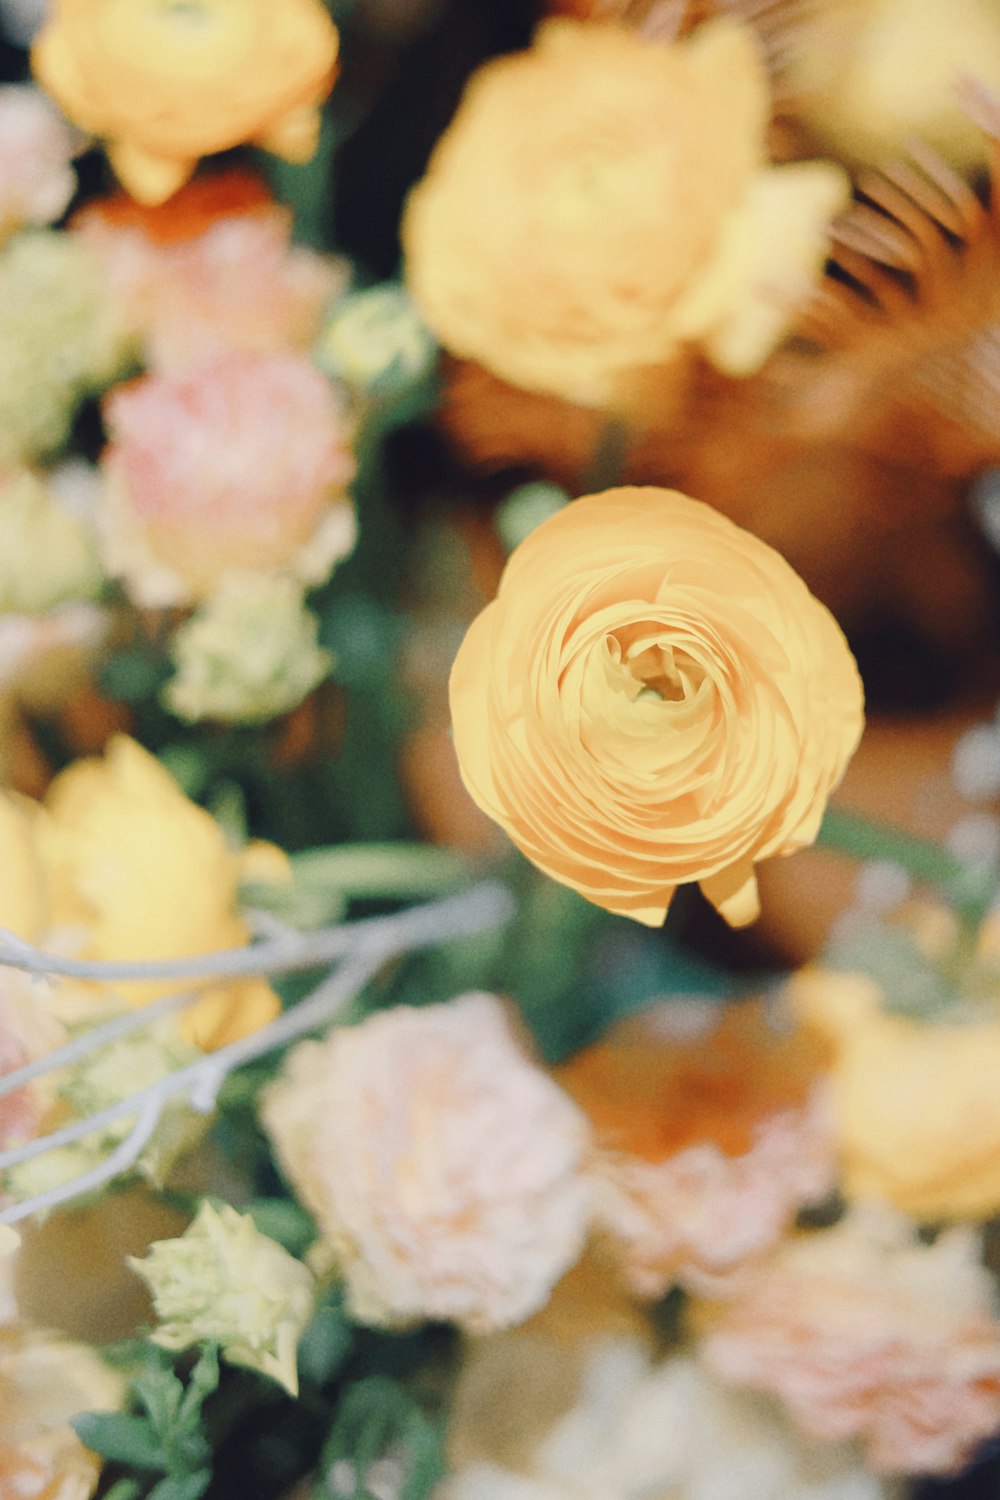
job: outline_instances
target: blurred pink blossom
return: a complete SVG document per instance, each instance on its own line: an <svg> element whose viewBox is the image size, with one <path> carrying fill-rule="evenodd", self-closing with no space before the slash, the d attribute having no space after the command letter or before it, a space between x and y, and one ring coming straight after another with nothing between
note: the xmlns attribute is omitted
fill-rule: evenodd
<svg viewBox="0 0 1000 1500"><path fill-rule="evenodd" d="M873 1469L885 1473L950 1473L967 1463L979 1442L1000 1428L1000 1333L991 1278L977 1258L978 1238L968 1226L948 1230L932 1244L921 1243L912 1224L873 1205L855 1212L832 1229L789 1240L762 1269L746 1295L720 1309L703 1345L707 1362L721 1377L782 1398L797 1421L813 1435L830 1439L861 1438Z"/></svg>
<svg viewBox="0 0 1000 1500"><path fill-rule="evenodd" d="M66 122L46 96L30 85L0 85L0 242L23 225L47 225L62 216L76 189L76 175L70 163L84 146L84 138Z"/></svg>
<svg viewBox="0 0 1000 1500"><path fill-rule="evenodd" d="M325 306L345 288L348 273L342 262L291 243L291 211L256 194L244 204L229 185L237 174L223 174L213 217L210 203L197 202L197 216L170 203L157 210L123 214L114 200L89 206L74 219L73 229L102 259L114 295L142 349L144 361L156 371L173 372L192 368L231 349L265 352L307 348L316 337ZM186 197L208 197L201 180Z"/></svg>
<svg viewBox="0 0 1000 1500"><path fill-rule="evenodd" d="M132 598L148 607L185 604L210 596L226 576L235 572L290 576L309 586L325 581L334 563L352 549L355 530L354 512L345 490L356 468L341 396L304 356L289 353L265 355L231 353L186 374L147 376L114 390L104 406L111 440L101 462L106 482L98 510L104 558L109 573L122 577Z"/></svg>

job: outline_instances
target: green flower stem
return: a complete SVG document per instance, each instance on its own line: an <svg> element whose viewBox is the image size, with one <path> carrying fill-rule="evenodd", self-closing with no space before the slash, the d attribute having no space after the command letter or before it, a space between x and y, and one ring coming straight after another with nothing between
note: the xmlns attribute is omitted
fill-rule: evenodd
<svg viewBox="0 0 1000 1500"><path fill-rule="evenodd" d="M996 897L998 886L997 870L992 866L969 864L956 859L934 842L894 826L839 807L828 807L816 844L858 859L889 861L901 867L917 881L937 887L956 913L961 929L956 951L956 962L962 968L975 952L980 927Z"/></svg>

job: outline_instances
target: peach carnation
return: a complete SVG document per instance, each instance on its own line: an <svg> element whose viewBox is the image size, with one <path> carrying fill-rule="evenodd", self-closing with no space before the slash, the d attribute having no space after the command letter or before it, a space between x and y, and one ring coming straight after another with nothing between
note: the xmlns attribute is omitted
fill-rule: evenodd
<svg viewBox="0 0 1000 1500"><path fill-rule="evenodd" d="M595 1218L620 1256L626 1283L641 1297L659 1298L677 1281L708 1295L728 1293L744 1279L750 1267L781 1240L801 1206L822 1200L832 1191L835 1178L831 1128L816 1071L817 1054L801 1034L780 1035L768 1023L760 1005L736 1005L723 1011L690 1003L658 1006L621 1027L558 1070L557 1078L592 1120L598 1149L594 1156ZM694 1018L706 1023L693 1037L680 1028Z"/></svg>
<svg viewBox="0 0 1000 1500"><path fill-rule="evenodd" d="M226 574L237 572L284 573L310 585L324 581L334 562L352 550L355 529L354 512L344 492L356 469L341 399L305 357L293 354L254 355L233 353L186 374L149 376L115 390L105 405L112 440L101 461L106 481L99 516L108 571L123 577L134 600L148 607L187 603L210 596Z"/></svg>
<svg viewBox="0 0 1000 1500"><path fill-rule="evenodd" d="M471 993L445 1005L395 1008L294 1050L281 1079L266 1094L263 1117L289 1181L316 1219L343 1276L352 1314L364 1322L392 1325L428 1318L454 1321L475 1333L522 1322L545 1303L554 1284L582 1253L588 1217L588 1193L581 1169L588 1142L587 1123L565 1094L524 1054L499 999Z"/></svg>
<svg viewBox="0 0 1000 1500"><path fill-rule="evenodd" d="M727 919L738 926L758 915L754 861L800 849L815 839L829 795L845 769L862 729L862 691L852 656L834 620L775 551L701 503L669 490L625 488L577 500L543 523L511 554L495 600L474 621L453 664L450 688L455 744L463 779L473 798L539 868L602 907L654 926L662 921L677 884L694 881Z"/></svg>
<svg viewBox="0 0 1000 1500"><path fill-rule="evenodd" d="M5 85L0 88L0 243L10 233L27 224L44 225L59 219L76 190L76 175L70 163L81 149L82 139L60 116L46 97L28 85Z"/></svg>
<svg viewBox="0 0 1000 1500"><path fill-rule="evenodd" d="M517 386L593 406L612 407L626 401L632 372L671 360L685 342L695 343L721 368L735 375L754 371L778 342L824 264L827 223L848 197L846 176L827 162L769 167L765 149L768 108L766 72L751 30L727 19L705 24L683 42L660 44L620 26L558 18L542 24L532 50L489 62L474 75L456 115L408 202L402 230L408 280L417 306L443 345Z"/></svg>
<svg viewBox="0 0 1000 1500"><path fill-rule="evenodd" d="M226 172L192 182L166 204L152 209L114 199L88 205L73 221L73 228L101 259L128 327L141 339L146 364L159 371L176 371L198 365L233 349L267 352L308 347L316 336L325 304L344 289L345 269L338 262L291 243L292 215L243 172Z"/></svg>
<svg viewBox="0 0 1000 1500"><path fill-rule="evenodd" d="M745 1297L726 1306L702 1346L708 1363L722 1377L780 1397L807 1431L827 1439L861 1438L875 1471L890 1473L948 1473L962 1468L980 1441L1000 1428L1000 1332L990 1275L977 1260L977 1237L965 1227L946 1232L932 1245L921 1243L908 1221L872 1211L847 1218L833 1229L789 1241L762 1270Z"/></svg>

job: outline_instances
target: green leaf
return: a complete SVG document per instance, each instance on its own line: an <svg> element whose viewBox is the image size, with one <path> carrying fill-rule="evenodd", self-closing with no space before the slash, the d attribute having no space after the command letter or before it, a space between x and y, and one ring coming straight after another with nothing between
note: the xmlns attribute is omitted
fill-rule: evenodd
<svg viewBox="0 0 1000 1500"><path fill-rule="evenodd" d="M154 1426L147 1418L120 1413L84 1413L73 1419L72 1425L82 1443L102 1458L146 1470L166 1472L169 1466L167 1456Z"/></svg>
<svg viewBox="0 0 1000 1500"><path fill-rule="evenodd" d="M212 1479L212 1470L206 1467L184 1476L171 1476L157 1483L146 1500L197 1500L205 1493Z"/></svg>
<svg viewBox="0 0 1000 1500"><path fill-rule="evenodd" d="M337 1372L352 1350L354 1343L353 1327L345 1312L338 1288L336 1302L330 1301L317 1309L299 1344L298 1365L302 1380L317 1386L325 1385Z"/></svg>
<svg viewBox="0 0 1000 1500"><path fill-rule="evenodd" d="M336 1493L346 1500L363 1500L369 1493L368 1472L379 1459L392 1458L405 1466L400 1500L425 1500L445 1472L442 1429L423 1412L406 1388L385 1375L376 1375L351 1384L342 1400L322 1458L322 1471L326 1478L327 1493L335 1492L330 1481L335 1467L349 1461L357 1480L353 1497L344 1495L342 1468L337 1473Z"/></svg>
<svg viewBox="0 0 1000 1500"><path fill-rule="evenodd" d="M278 1243L292 1254L300 1258L316 1237L317 1232L314 1220L300 1205L286 1198L259 1197L248 1203L246 1211L250 1214L257 1229Z"/></svg>

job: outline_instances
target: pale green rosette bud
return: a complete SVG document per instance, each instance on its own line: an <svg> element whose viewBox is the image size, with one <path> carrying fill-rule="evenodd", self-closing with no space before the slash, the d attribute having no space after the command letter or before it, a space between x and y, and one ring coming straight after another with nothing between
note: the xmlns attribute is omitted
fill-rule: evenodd
<svg viewBox="0 0 1000 1500"><path fill-rule="evenodd" d="M103 280L99 264L86 245L65 232L41 230L24 232L14 237L0 254L0 463L28 461L56 451L67 441L76 407L85 395L103 389L123 372L130 355L122 323Z"/></svg>
<svg viewBox="0 0 1000 1500"><path fill-rule="evenodd" d="M316 350L317 363L330 375L343 383L355 396L394 397L425 378L435 365L437 346L404 287L396 282L345 294L334 305Z"/></svg>
<svg viewBox="0 0 1000 1500"><path fill-rule="evenodd" d="M290 579L274 575L232 574L218 592L175 633L170 647L177 672L164 690L164 702L171 711L189 722L206 719L235 723L261 723L295 708L329 672L333 657L318 645L318 620L304 603L301 587Z"/></svg>
<svg viewBox="0 0 1000 1500"><path fill-rule="evenodd" d="M98 557L95 528L85 509L72 504L72 496L58 485L49 485L40 475L28 469L17 469L0 478L0 527L5 541L0 554L0 611L41 614L65 602L91 600L99 591L103 576Z"/></svg>
<svg viewBox="0 0 1000 1500"><path fill-rule="evenodd" d="M199 1059L204 1053L182 1037L175 1018L165 1018L142 1031L129 1034L87 1055L37 1087L43 1090L44 1103L60 1111L68 1110L70 1120L87 1119L141 1091L152 1088L179 1069ZM3 1190L18 1201L52 1190L99 1166L132 1130L136 1117L129 1115L113 1121L76 1142L53 1149L10 1168L3 1175ZM163 1184L176 1161L198 1143L208 1126L209 1118L176 1099L166 1102L154 1131L136 1163L136 1171L158 1186Z"/></svg>
<svg viewBox="0 0 1000 1500"><path fill-rule="evenodd" d="M182 1237L153 1243L145 1259L130 1259L130 1264L149 1286L160 1325L151 1338L166 1349L180 1350L201 1342L217 1342L223 1357L231 1363L254 1369L278 1382L294 1396L298 1394L297 1347L313 1312L315 1282L311 1271L276 1242L257 1230L250 1215L242 1215L226 1204L217 1209L206 1201Z"/></svg>

